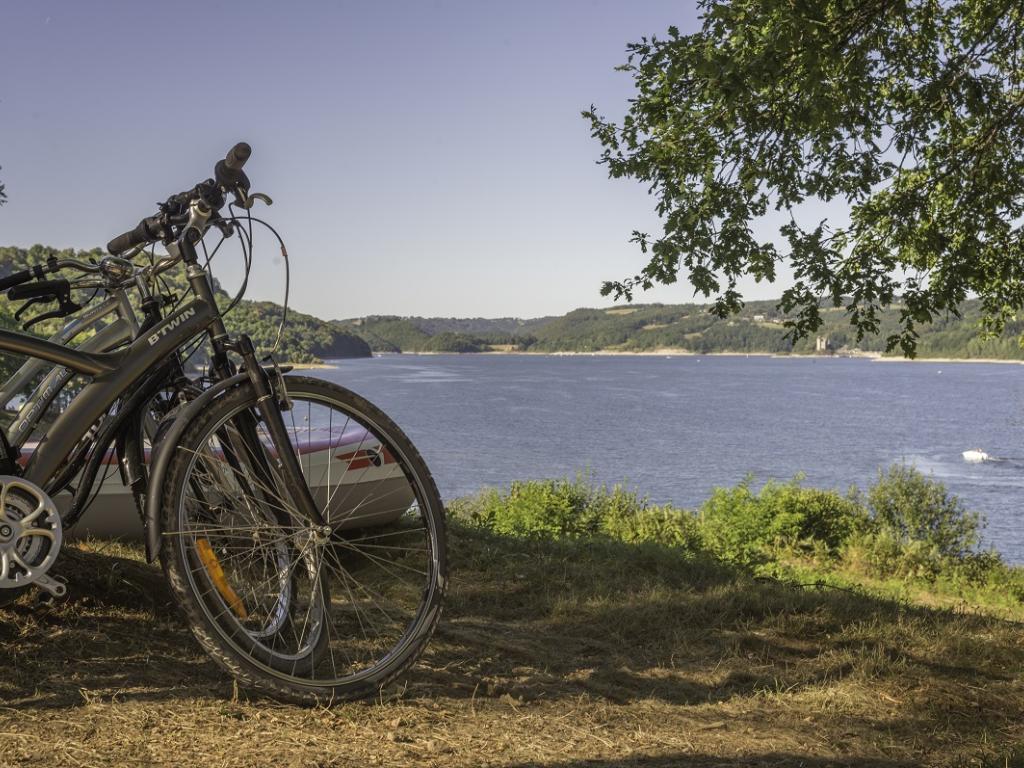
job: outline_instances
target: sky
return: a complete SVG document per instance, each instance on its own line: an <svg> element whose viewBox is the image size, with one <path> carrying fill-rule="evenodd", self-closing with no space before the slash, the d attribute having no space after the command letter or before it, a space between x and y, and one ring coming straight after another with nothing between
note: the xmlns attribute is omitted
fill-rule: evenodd
<svg viewBox="0 0 1024 768"><path fill-rule="evenodd" d="M625 60L626 44L675 24L685 31L699 27L695 3L640 0L345 2L35 2L5 3L0 11L0 166L11 202L0 208L0 245L98 247L154 211L156 202L211 175L213 164L238 140L254 147L246 169L256 190L270 194L275 204L261 213L281 232L288 246L292 271L291 307L329 319L378 314L438 316L533 317L611 303L599 295L601 281L634 275L646 260L629 240L632 230L658 231L653 198L635 181L611 179L596 161L601 150L579 113L593 104L608 117L621 117L631 94L630 76L614 69ZM272 240L258 239L249 298L282 301L284 271ZM241 256L235 248L218 255L214 271L229 287L238 281ZM638 301L691 301L693 291L683 282L643 294ZM748 299L778 297L785 284L745 286Z"/></svg>

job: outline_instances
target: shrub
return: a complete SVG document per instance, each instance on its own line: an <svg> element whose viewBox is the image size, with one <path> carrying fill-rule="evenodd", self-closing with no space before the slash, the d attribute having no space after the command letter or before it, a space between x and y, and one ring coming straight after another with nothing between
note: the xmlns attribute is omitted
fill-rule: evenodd
<svg viewBox="0 0 1024 768"><path fill-rule="evenodd" d="M502 534L543 538L579 538L600 536L629 543L653 543L699 550L701 539L696 520L691 513L668 506L653 506L635 493L618 486L609 490L605 487L592 487L584 476L573 481L565 479L512 482L507 491L487 490L470 499L461 501L451 507L452 513Z"/></svg>
<svg viewBox="0 0 1024 768"><path fill-rule="evenodd" d="M844 497L835 492L801 487L798 479L786 484L769 483L756 495L750 490L750 479L732 489L716 488L700 510L702 529L710 548L724 558L749 565L766 562L776 550L793 548L834 557L853 532L863 527L867 520L866 512L854 498Z"/></svg>
<svg viewBox="0 0 1024 768"><path fill-rule="evenodd" d="M1017 569L1009 568L996 552L978 550L982 522L980 516L967 510L959 498L950 494L942 483L924 475L914 467L900 463L881 474L866 495L871 523L850 541L844 556L849 565L883 578L919 578L931 581L942 579L954 585L976 587L1003 584L1008 594L1019 594L1021 581Z"/></svg>
<svg viewBox="0 0 1024 768"><path fill-rule="evenodd" d="M891 529L883 527L864 531L851 538L843 556L847 564L875 576L887 578L919 578L931 581L943 570L945 559L933 545L923 541L908 541L900 539Z"/></svg>
<svg viewBox="0 0 1024 768"><path fill-rule="evenodd" d="M628 543L653 543L693 550L702 549L703 543L697 520L690 512L669 506L646 506L642 502L631 504L611 504L602 516L602 532L611 538ZM616 487L615 492L621 491Z"/></svg>
<svg viewBox="0 0 1024 768"><path fill-rule="evenodd" d="M949 494L942 483L924 475L911 465L899 464L880 474L878 480L869 490L867 500L873 518L879 529L886 531L901 545L914 545L932 550L942 557L961 558L974 551L978 545L981 520L977 514L967 511L958 496Z"/></svg>
<svg viewBox="0 0 1024 768"><path fill-rule="evenodd" d="M684 509L650 504L646 498L621 487L595 487L585 478L514 482L505 490L487 490L449 505L450 514L500 534L541 539L602 539L634 544L652 544L687 553L701 551L763 572L774 573L809 567L813 573L858 572L887 580L925 579L945 591L969 597L982 594L1008 601L1024 601L1024 569L1007 565L996 552L978 550L980 519L939 483L902 464L883 473L865 495L801 487L800 477L788 483L768 483L758 492L752 491L750 478L733 488L716 488L696 516Z"/></svg>

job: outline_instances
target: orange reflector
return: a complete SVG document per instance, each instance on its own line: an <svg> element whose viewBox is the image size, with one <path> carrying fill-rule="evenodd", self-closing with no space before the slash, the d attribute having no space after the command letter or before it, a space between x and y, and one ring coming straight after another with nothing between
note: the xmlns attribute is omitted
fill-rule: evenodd
<svg viewBox="0 0 1024 768"><path fill-rule="evenodd" d="M244 620L248 618L248 613L241 599L228 582L222 567L208 540L200 537L196 542L196 549L203 564L206 568L214 585L224 599L231 610L240 618Z"/></svg>

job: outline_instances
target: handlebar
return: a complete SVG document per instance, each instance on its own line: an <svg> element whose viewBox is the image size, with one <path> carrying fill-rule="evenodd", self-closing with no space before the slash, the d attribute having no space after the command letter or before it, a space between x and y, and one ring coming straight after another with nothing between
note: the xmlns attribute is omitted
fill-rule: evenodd
<svg viewBox="0 0 1024 768"><path fill-rule="evenodd" d="M58 261L54 256L47 260L46 265L36 265L25 270L19 271L0 279L0 291L6 290L38 278L42 278L44 275L58 271L60 268Z"/></svg>
<svg viewBox="0 0 1024 768"><path fill-rule="evenodd" d="M108 243L107 249L110 254L117 256L132 248L161 238L163 233L163 225L160 216L152 216L144 219L132 230L116 237Z"/></svg>
<svg viewBox="0 0 1024 768"><path fill-rule="evenodd" d="M250 145L244 142L238 142L227 154L224 160L218 162L215 167L215 177L218 185L226 191L235 191L240 187L247 191L251 185L248 178L242 170L252 151Z"/></svg>
<svg viewBox="0 0 1024 768"><path fill-rule="evenodd" d="M247 192L250 186L249 179L242 170L252 151L250 145L239 141L216 166L214 172L216 183L212 180L199 184L191 191L171 196L161 207L161 213L144 219L132 230L116 237L108 243L107 250L111 255L119 256L131 248L169 237L172 226L180 222L173 219L182 215L193 200L200 199L210 207L217 210L224 205L224 192L235 192L237 201L239 188ZM209 192L215 192L214 199L210 199Z"/></svg>
<svg viewBox="0 0 1024 768"><path fill-rule="evenodd" d="M28 297L33 288L41 285L45 286L60 281L42 280L45 275L52 274L65 269L73 269L85 274L99 273L100 269L98 265L73 259L58 259L54 257L50 257L45 264L35 266L19 271L0 279L0 292L8 291L8 298L16 300L22 298L22 292L28 290L23 297ZM16 289L21 286L34 280L40 281L25 289Z"/></svg>
<svg viewBox="0 0 1024 768"><path fill-rule="evenodd" d="M82 309L82 305L71 298L72 290L104 289L108 292L122 290L130 284L135 284L141 292L144 299L150 296L149 290L145 285L161 273L181 261L180 256L169 256L145 267L135 267L130 261L114 257L106 257L98 263L81 261L74 259L61 259L51 256L44 265L35 266L0 279L0 292L5 291L7 299L24 303L15 313L15 320L21 320L26 311L34 305L57 302L57 308L35 315L24 322L22 326L26 331L36 324L48 319L66 317ZM66 269L77 271L84 276L72 280L62 277L55 279L40 279L43 275Z"/></svg>
<svg viewBox="0 0 1024 768"><path fill-rule="evenodd" d="M229 151L225 158L225 164L230 170L241 171L251 154L251 146L245 142L239 142Z"/></svg>
<svg viewBox="0 0 1024 768"><path fill-rule="evenodd" d="M26 285L16 286L9 289L7 294L8 298L15 301L19 300L63 294L68 294L70 290L70 284L68 280L61 278L53 280L43 280Z"/></svg>

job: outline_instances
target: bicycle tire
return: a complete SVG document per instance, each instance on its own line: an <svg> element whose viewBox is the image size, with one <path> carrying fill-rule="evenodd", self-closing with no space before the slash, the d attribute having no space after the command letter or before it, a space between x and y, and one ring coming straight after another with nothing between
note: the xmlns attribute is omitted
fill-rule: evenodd
<svg viewBox="0 0 1024 768"><path fill-rule="evenodd" d="M440 618L447 576L444 507L426 464L409 439L381 410L357 394L335 384L311 377L289 376L285 378L294 413L302 402L326 404L372 430L416 494L414 506L423 519L432 565L424 585L422 599L409 630L378 665L345 678L321 681L298 678L297 671L307 673L313 662L296 663L290 674L267 659L274 652L236 629L242 625L240 610L214 612L210 604L225 605L225 590L209 588L217 580L207 571L205 579L196 580L199 538L185 521L188 489L197 487L195 469L201 452L213 436L241 412L255 413L256 396L247 385L230 391L197 416L185 427L162 490L161 519L163 534L160 557L172 592L197 640L214 661L245 686L281 699L304 704L321 704L375 694L388 683L405 673L421 655ZM356 572L341 562L355 547L339 533L339 543L329 542L336 569L353 606L358 600L346 581ZM312 576L307 619L323 582ZM325 592L328 642L341 642L330 637L330 613L337 610ZM322 632L306 653L312 655L323 642ZM268 547L263 547L261 560L252 555L251 560L265 561ZM320 561L324 567L333 567L326 556ZM327 496L327 508L336 494ZM195 497L193 507L202 508ZM332 649L331 666L336 666Z"/></svg>

